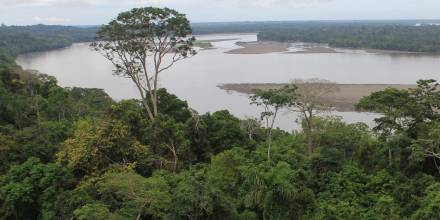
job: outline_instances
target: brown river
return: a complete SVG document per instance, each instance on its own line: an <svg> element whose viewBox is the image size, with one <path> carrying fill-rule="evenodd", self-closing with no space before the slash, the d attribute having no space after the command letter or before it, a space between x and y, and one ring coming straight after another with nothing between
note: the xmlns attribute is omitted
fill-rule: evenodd
<svg viewBox="0 0 440 220"><path fill-rule="evenodd" d="M440 80L440 56L434 55L412 54L376 54L353 50L346 50L342 53L309 53L228 54L224 52L240 47L234 44L238 41L250 42L256 40L256 34L220 34L197 36L203 40L220 40L212 42L214 49L202 50L194 57L180 62L163 74L160 79L161 86L165 87L180 98L188 101L189 105L200 113L210 112L225 109L239 117L258 116L260 109L250 105L249 99L247 95L236 93L229 93L218 88L217 85L228 83L284 83L294 79L320 78L330 80L338 83L357 84L413 84L419 79L435 79ZM55 76L61 85L67 87L73 87L102 88L116 100L131 98L139 98L134 87L129 80L111 75L113 66L99 54L89 49L87 43L73 45L67 48L45 52L20 55L16 60L24 69L32 69ZM347 122L365 122L371 126L377 114L352 112L331 112L326 114L341 116ZM298 128L295 114L284 112L276 123L280 128L289 130Z"/></svg>

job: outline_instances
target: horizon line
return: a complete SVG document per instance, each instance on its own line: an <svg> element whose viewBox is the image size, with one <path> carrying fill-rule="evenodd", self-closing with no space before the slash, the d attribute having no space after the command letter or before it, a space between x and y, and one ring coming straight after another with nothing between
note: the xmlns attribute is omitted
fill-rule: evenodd
<svg viewBox="0 0 440 220"><path fill-rule="evenodd" d="M213 24L218 23L216 24L229 23L263 23L292 22L366 22L364 21L371 22L375 22L410 21L440 21L440 18L430 19L416 18L418 19L404 18L400 18L398 19L315 19L293 20L247 20L225 21L201 21L191 22L191 24ZM8 24L0 23L0 25L13 26L33 26L37 25L56 26L91 26L89 27L96 26L100 26L104 24L49 24L45 23L25 24Z"/></svg>

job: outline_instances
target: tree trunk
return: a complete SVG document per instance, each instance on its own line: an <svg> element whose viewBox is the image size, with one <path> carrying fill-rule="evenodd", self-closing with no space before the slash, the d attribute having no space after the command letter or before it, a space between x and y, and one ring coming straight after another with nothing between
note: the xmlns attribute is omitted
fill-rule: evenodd
<svg viewBox="0 0 440 220"><path fill-rule="evenodd" d="M307 138L308 152L308 156L310 160L312 158L313 150L313 140L312 135L310 129L307 133Z"/></svg>
<svg viewBox="0 0 440 220"><path fill-rule="evenodd" d="M155 118L158 114L157 99L157 92L158 91L154 90L154 96L153 94L152 98L151 102L152 100L153 110L153 115Z"/></svg>
<svg viewBox="0 0 440 220"><path fill-rule="evenodd" d="M307 129L307 139L308 155L309 159L312 159L313 151L313 117L312 112L309 112L309 116L308 120L306 117Z"/></svg>
<svg viewBox="0 0 440 220"><path fill-rule="evenodd" d="M437 160L434 156L433 161L434 159L434 163L436 167L439 174L440 174L440 168L436 160Z"/></svg>
<svg viewBox="0 0 440 220"><path fill-rule="evenodd" d="M388 146L388 153L389 165L391 168L392 164L392 150L390 146Z"/></svg>
<svg viewBox="0 0 440 220"><path fill-rule="evenodd" d="M267 155L268 161L270 164L271 158L271 153L272 137L272 129L269 130L268 139L268 146Z"/></svg>
<svg viewBox="0 0 440 220"><path fill-rule="evenodd" d="M148 103L146 99L146 94L145 96L144 91L141 87L140 84L138 84L133 78L133 81L136 85L138 89L139 93L141 96L142 100L142 104L144 108L147 112L150 119L152 121L154 120L154 116L149 106L148 107Z"/></svg>
<svg viewBox="0 0 440 220"><path fill-rule="evenodd" d="M174 156L173 174L174 173L177 171L178 158L176 153Z"/></svg>
<svg viewBox="0 0 440 220"><path fill-rule="evenodd" d="M144 108L147 112L151 122L152 121L153 121L155 117L154 116L152 112L151 111L150 107L149 107L147 102L145 101L147 100L143 100L142 103L144 107Z"/></svg>
<svg viewBox="0 0 440 220"><path fill-rule="evenodd" d="M277 115L279 109L277 108L276 108L274 113L273 116L270 126L268 129L269 129L268 140L268 150L267 152L268 160L269 164L271 161L271 153L272 137L272 133L274 125Z"/></svg>
<svg viewBox="0 0 440 220"><path fill-rule="evenodd" d="M175 173L177 171L178 157L176 150L176 147L175 149L174 144L172 144L170 148L171 151L173 155L174 160L173 165L173 173Z"/></svg>
<svg viewBox="0 0 440 220"><path fill-rule="evenodd" d="M150 108L146 99L146 95L145 92L146 92L142 87L139 81L137 81L135 77L133 77L131 78L134 83L135 84L142 99L142 104L145 110L146 110L151 121L153 121L155 117ZM151 99L151 96L150 97Z"/></svg>
<svg viewBox="0 0 440 220"><path fill-rule="evenodd" d="M41 128L41 124L40 111L38 103L38 99L36 102L36 109L37 123L38 128Z"/></svg>

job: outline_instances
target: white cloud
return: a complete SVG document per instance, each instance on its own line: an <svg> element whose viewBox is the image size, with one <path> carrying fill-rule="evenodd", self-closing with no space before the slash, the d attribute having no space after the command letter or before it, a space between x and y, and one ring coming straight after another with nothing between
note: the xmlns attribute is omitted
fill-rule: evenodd
<svg viewBox="0 0 440 220"><path fill-rule="evenodd" d="M215 0L218 2L226 2L231 3L242 6L264 7L273 6L288 6L292 5L309 4L328 2L336 1L334 0Z"/></svg>
<svg viewBox="0 0 440 220"><path fill-rule="evenodd" d="M2 0L2 5L9 6L70 6L112 6L135 5L144 5L148 4L153 5L181 4L183 3L194 4L226 4L238 6L264 7L278 5L306 4L312 3L334 1L336 0L187 0L185 3L185 0Z"/></svg>
<svg viewBox="0 0 440 220"><path fill-rule="evenodd" d="M43 6L61 6L63 5L68 6L76 6L87 5L92 2L94 1L92 0L2 0L5 1L2 5L9 6L20 6L24 7Z"/></svg>
<svg viewBox="0 0 440 220"><path fill-rule="evenodd" d="M46 17L36 16L31 19L37 23L52 24L68 23L72 20L64 18L56 17Z"/></svg>
<svg viewBox="0 0 440 220"><path fill-rule="evenodd" d="M176 0L2 0L2 5L7 6L22 6L26 7L39 6L52 6L56 7L63 6L79 6L77 7L86 6L115 6L126 5L149 4L157 4L162 3L173 2Z"/></svg>
<svg viewBox="0 0 440 220"><path fill-rule="evenodd" d="M187 15L192 22L215 21L274 20L306 20L329 19L439 19L440 0L371 0L367 1L355 0L0 0L0 22L8 24L27 24L39 21L43 24L45 19L53 24L57 22L61 24L99 24L106 23L119 13L135 7L144 7L149 6L173 8ZM70 22L65 19L59 18L71 18Z"/></svg>

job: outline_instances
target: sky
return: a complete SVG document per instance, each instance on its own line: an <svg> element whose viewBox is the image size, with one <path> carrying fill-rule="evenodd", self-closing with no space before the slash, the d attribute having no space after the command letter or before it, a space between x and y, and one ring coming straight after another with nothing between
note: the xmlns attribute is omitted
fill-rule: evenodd
<svg viewBox="0 0 440 220"><path fill-rule="evenodd" d="M119 13L135 7L144 7L151 6L172 8L186 14L190 21L195 22L247 21L258 21L307 20L375 20L418 19L440 19L440 0L0 0L0 24L15 25L48 24L71 25L98 25L107 23Z"/></svg>

